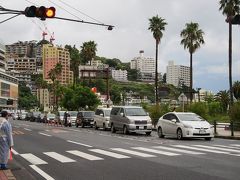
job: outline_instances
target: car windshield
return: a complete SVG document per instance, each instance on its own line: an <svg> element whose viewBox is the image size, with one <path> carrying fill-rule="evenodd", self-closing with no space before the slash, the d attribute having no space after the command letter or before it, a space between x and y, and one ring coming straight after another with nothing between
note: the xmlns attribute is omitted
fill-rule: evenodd
<svg viewBox="0 0 240 180"><path fill-rule="evenodd" d="M145 116L148 114L141 108L126 108L126 115L129 116Z"/></svg>
<svg viewBox="0 0 240 180"><path fill-rule="evenodd" d="M56 117L55 116L55 114L47 114L47 117L52 118Z"/></svg>
<svg viewBox="0 0 240 180"><path fill-rule="evenodd" d="M84 112L84 116L87 117L93 117L94 116L94 112Z"/></svg>
<svg viewBox="0 0 240 180"><path fill-rule="evenodd" d="M62 111L59 111L59 116L64 116L64 113L66 112Z"/></svg>
<svg viewBox="0 0 240 180"><path fill-rule="evenodd" d="M111 110L104 110L105 114L106 117L110 117L110 114Z"/></svg>
<svg viewBox="0 0 240 180"><path fill-rule="evenodd" d="M194 114L180 114L176 115L178 116L180 120L185 121L205 121L203 118L198 115Z"/></svg>
<svg viewBox="0 0 240 180"><path fill-rule="evenodd" d="M68 114L69 112L70 116L77 116L77 113L79 112L75 111L69 111Z"/></svg>

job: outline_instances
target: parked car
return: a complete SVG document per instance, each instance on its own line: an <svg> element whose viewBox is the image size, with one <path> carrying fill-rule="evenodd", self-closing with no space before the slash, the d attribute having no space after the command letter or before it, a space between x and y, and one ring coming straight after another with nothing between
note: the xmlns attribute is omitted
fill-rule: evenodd
<svg viewBox="0 0 240 180"><path fill-rule="evenodd" d="M95 110L94 121L94 125L95 129L102 128L104 129L102 130L105 130L110 129L110 125L109 123L110 117L110 113L112 108L97 108L96 112Z"/></svg>
<svg viewBox="0 0 240 180"><path fill-rule="evenodd" d="M48 113L47 116L47 122L50 123L55 124L55 119L56 121L55 117L56 119L56 115L52 113Z"/></svg>
<svg viewBox="0 0 240 180"><path fill-rule="evenodd" d="M76 127L81 126L82 128L86 126L90 126L93 127L94 115L95 114L94 111L79 111L77 115L76 122Z"/></svg>
<svg viewBox="0 0 240 180"><path fill-rule="evenodd" d="M30 112L30 121L33 122L37 122L38 117L41 115L41 112Z"/></svg>
<svg viewBox="0 0 240 180"><path fill-rule="evenodd" d="M17 119L20 120L25 120L26 116L28 112L24 111L20 112L18 112L18 116Z"/></svg>
<svg viewBox="0 0 240 180"><path fill-rule="evenodd" d="M194 113L186 112L171 112L164 115L158 120L157 127L158 137L162 138L165 136L173 136L178 138L176 139L189 138L205 138L205 140L211 140L212 137L214 137L214 131L213 126L208 123L208 122L198 115Z"/></svg>
<svg viewBox="0 0 240 180"><path fill-rule="evenodd" d="M115 134L116 130L122 130L124 134L127 134L133 132L143 132L147 134L148 135L150 135L152 131L152 123L151 119L148 114L149 113L146 113L142 107L132 106L121 106L117 107L113 107L111 111L110 118L111 132Z"/></svg>
<svg viewBox="0 0 240 180"><path fill-rule="evenodd" d="M70 124L71 122L70 126L75 126L76 119L77 117L78 111L68 111L68 113L70 116Z"/></svg>

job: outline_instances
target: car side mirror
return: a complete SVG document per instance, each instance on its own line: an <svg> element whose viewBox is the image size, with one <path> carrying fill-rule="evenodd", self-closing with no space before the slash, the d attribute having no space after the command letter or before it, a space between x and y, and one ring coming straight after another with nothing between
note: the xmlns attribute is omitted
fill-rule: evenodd
<svg viewBox="0 0 240 180"><path fill-rule="evenodd" d="M178 121L175 119L170 120L174 123L176 123Z"/></svg>
<svg viewBox="0 0 240 180"><path fill-rule="evenodd" d="M120 113L120 114L123 118L125 116L124 113Z"/></svg>
<svg viewBox="0 0 240 180"><path fill-rule="evenodd" d="M100 116L104 117L104 116L101 112Z"/></svg>
<svg viewBox="0 0 240 180"><path fill-rule="evenodd" d="M149 115L148 111L147 113L146 113L148 117Z"/></svg>

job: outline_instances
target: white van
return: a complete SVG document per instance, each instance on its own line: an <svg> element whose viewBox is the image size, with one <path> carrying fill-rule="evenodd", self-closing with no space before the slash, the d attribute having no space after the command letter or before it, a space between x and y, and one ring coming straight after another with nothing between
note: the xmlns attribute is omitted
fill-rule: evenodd
<svg viewBox="0 0 240 180"><path fill-rule="evenodd" d="M112 108L97 108L96 112L95 110L94 121L94 125L95 129L102 128L104 129L102 130L105 130L110 129L110 125L109 123L110 117L110 113Z"/></svg>
<svg viewBox="0 0 240 180"><path fill-rule="evenodd" d="M149 116L142 107L132 106L120 106L116 107L113 107L111 111L110 118L111 132L115 134L116 130L122 130L124 134L127 134L133 132L143 132L147 134L148 135L150 135L152 131L152 122L150 117Z"/></svg>

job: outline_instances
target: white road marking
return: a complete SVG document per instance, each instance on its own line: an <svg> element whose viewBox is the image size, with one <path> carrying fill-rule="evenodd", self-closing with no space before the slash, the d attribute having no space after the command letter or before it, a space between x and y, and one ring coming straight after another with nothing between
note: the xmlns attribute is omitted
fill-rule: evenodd
<svg viewBox="0 0 240 180"><path fill-rule="evenodd" d="M231 146L233 146L240 147L240 145L238 144L231 144Z"/></svg>
<svg viewBox="0 0 240 180"><path fill-rule="evenodd" d="M221 147L234 149L238 149L240 153L240 147L229 146L221 145L214 145L212 146Z"/></svg>
<svg viewBox="0 0 240 180"><path fill-rule="evenodd" d="M43 153L53 158L54 159L63 163L73 162L77 162L76 161L67 157L62 155L55 152L45 152Z"/></svg>
<svg viewBox="0 0 240 180"><path fill-rule="evenodd" d="M69 140L66 141L68 142L80 145L87 147L90 147L91 149L92 146L85 144L73 141Z"/></svg>
<svg viewBox="0 0 240 180"><path fill-rule="evenodd" d="M31 165L29 166L44 178L47 180L54 180L54 178L53 178L43 171L38 167L35 165Z"/></svg>
<svg viewBox="0 0 240 180"><path fill-rule="evenodd" d="M210 148L210 146L198 145L193 145L197 147L198 147L211 149L225 151L229 152L240 153L240 151L238 150L225 148L215 147L211 146Z"/></svg>
<svg viewBox="0 0 240 180"><path fill-rule="evenodd" d="M155 157L157 156L148 154L135 151L125 149L119 148L110 148L113 150L121 152L126 153L137 156L144 157Z"/></svg>
<svg viewBox="0 0 240 180"><path fill-rule="evenodd" d="M45 136L51 137L52 135L47 134L43 133L38 133Z"/></svg>
<svg viewBox="0 0 240 180"><path fill-rule="evenodd" d="M19 155L19 153L13 149L11 149L12 153L15 155Z"/></svg>
<svg viewBox="0 0 240 180"><path fill-rule="evenodd" d="M206 153L191 151L187 150L179 149L168 147L158 146L154 146L154 148L167 150L172 151L184 153L188 154L197 155L204 154Z"/></svg>
<svg viewBox="0 0 240 180"><path fill-rule="evenodd" d="M21 156L32 164L34 165L47 164L48 164L48 163L34 155L30 153L25 153L27 154L20 154L20 156Z"/></svg>
<svg viewBox="0 0 240 180"><path fill-rule="evenodd" d="M102 160L104 159L96 156L95 156L82 152L81 152L77 150L73 150L71 151L67 151L67 152L72 154L83 158L86 159L93 161L96 160Z"/></svg>
<svg viewBox="0 0 240 180"><path fill-rule="evenodd" d="M23 128L27 131L33 131L31 129L25 128Z"/></svg>
<svg viewBox="0 0 240 180"><path fill-rule="evenodd" d="M103 150L99 149L90 149L90 151L104 155L112 157L119 159L129 158L131 157L127 156L115 153Z"/></svg>
<svg viewBox="0 0 240 180"><path fill-rule="evenodd" d="M158 150L152 149L141 147L132 147L132 149L133 149L149 152L159 154L170 156L176 156L181 154L177 154L175 153L169 152Z"/></svg>
<svg viewBox="0 0 240 180"><path fill-rule="evenodd" d="M228 152L224 152L215 150L205 149L194 147L187 146L183 145L171 145L175 147L188 149L200 151L208 152L222 154L230 154Z"/></svg>

